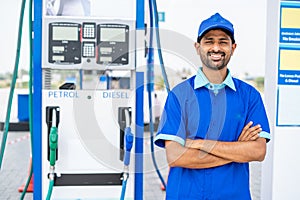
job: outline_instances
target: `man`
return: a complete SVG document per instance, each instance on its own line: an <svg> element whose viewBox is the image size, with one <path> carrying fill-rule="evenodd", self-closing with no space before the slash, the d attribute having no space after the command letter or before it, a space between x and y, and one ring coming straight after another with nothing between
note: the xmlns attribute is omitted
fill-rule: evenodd
<svg viewBox="0 0 300 200"><path fill-rule="evenodd" d="M159 127L155 140L155 144L165 148L170 169L166 191L166 199L187 200L217 199L244 200L251 199L249 181L249 161L263 161L266 153L266 143L270 138L269 124L263 102L259 93L255 88L244 82L232 77L227 66L236 48L233 24L217 13L200 24L197 41L194 46L202 62L202 66L196 75L176 86L168 95Z"/></svg>

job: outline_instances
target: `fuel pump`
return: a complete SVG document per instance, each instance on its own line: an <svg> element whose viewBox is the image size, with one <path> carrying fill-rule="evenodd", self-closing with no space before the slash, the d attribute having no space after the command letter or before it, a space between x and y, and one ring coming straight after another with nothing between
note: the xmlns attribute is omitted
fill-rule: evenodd
<svg viewBox="0 0 300 200"><path fill-rule="evenodd" d="M35 2L35 29L34 36L35 40L34 89L35 112L34 137L35 182L34 199L68 199L120 199L120 195L125 199L143 199L142 177L143 169L143 134L142 112L143 100L143 73L137 71L138 54L144 59L144 2L139 0L130 0L125 2L121 0L111 0L109 4L104 0L88 0L89 4L78 3L84 1L65 1L40 0ZM80 14L76 8L84 5L84 14ZM131 147L140 155L130 156ZM136 49L143 49L141 54Z"/></svg>
<svg viewBox="0 0 300 200"><path fill-rule="evenodd" d="M43 18L43 26L42 83L42 114L43 120L42 129L42 199L102 199L123 199L134 199L134 167L129 165L130 157L130 152L134 144L136 110L136 51L136 19L121 18L123 19L102 17L50 15L46 12ZM63 78L72 74L73 81ZM130 160L135 161L134 157Z"/></svg>

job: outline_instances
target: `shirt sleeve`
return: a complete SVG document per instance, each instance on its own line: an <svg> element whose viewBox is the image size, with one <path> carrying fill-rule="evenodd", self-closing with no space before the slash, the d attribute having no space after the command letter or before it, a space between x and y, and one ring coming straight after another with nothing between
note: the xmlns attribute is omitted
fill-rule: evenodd
<svg viewBox="0 0 300 200"><path fill-rule="evenodd" d="M263 131L261 131L259 135L261 137L266 139L267 141L267 142L271 139L270 134L270 133Z"/></svg>
<svg viewBox="0 0 300 200"><path fill-rule="evenodd" d="M186 134L183 111L184 109L184 103L179 100L180 99L176 92L171 91L168 95L164 108L156 137L155 136L154 142L157 146L161 147L165 147L165 141L167 140L171 140L180 143L181 145L185 145Z"/></svg>
<svg viewBox="0 0 300 200"><path fill-rule="evenodd" d="M248 114L249 112L247 119L247 124L249 121L253 121L254 125L260 124L262 129L261 133L259 135L260 137L265 138L268 143L271 138L270 133L270 129L268 119L265 108L264 104L260 95L258 91L255 90L252 94L250 100L249 105L249 109Z"/></svg>

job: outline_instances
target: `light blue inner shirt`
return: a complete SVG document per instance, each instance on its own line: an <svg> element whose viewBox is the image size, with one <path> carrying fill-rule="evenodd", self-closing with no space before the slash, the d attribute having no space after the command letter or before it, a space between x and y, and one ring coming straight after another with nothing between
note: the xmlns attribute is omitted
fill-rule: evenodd
<svg viewBox="0 0 300 200"><path fill-rule="evenodd" d="M194 85L194 89L196 89L204 86L210 90L213 90L216 95L218 93L220 89L223 89L226 85L232 89L232 90L236 91L236 89L229 70L228 69L228 73L224 81L220 84L216 84L210 83L208 79L206 77L202 71L202 69L201 67L198 71L197 76L196 74Z"/></svg>

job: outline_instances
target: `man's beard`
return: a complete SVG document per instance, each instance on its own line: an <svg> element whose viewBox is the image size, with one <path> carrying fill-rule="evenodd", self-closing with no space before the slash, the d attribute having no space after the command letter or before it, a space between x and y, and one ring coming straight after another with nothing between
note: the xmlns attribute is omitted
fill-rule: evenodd
<svg viewBox="0 0 300 200"><path fill-rule="evenodd" d="M223 64L219 66L215 66L214 64L214 66L209 64L204 64L208 67L207 68L217 71L221 70L227 66L223 63Z"/></svg>
<svg viewBox="0 0 300 200"><path fill-rule="evenodd" d="M218 52L216 53L221 53L223 58L225 58L220 62L222 63L218 65L214 64L212 60L210 59L209 58L213 52L208 52L206 56L207 57L201 56L200 57L204 65L208 68L212 70L218 71L221 70L226 67L229 61L229 59L226 63L225 57L225 53L223 52Z"/></svg>

